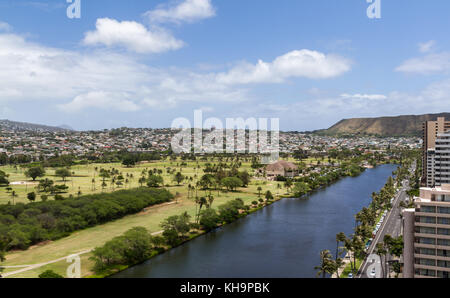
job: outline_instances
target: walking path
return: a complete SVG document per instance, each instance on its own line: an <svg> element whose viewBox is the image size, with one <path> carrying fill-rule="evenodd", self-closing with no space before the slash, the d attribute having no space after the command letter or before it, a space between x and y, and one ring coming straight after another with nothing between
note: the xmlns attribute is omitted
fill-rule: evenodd
<svg viewBox="0 0 450 298"><path fill-rule="evenodd" d="M14 275L21 273L38 268L39 268L43 266L55 263L66 260L71 256L78 255L78 256L89 253L94 249L89 249L83 251L60 258L53 260L47 262L30 265L5 266L0 266L0 267L5 269L18 268L23 268L18 270L6 273L1 274L2 277L6 277ZM152 236L156 236L161 234L165 231L159 231L151 234Z"/></svg>

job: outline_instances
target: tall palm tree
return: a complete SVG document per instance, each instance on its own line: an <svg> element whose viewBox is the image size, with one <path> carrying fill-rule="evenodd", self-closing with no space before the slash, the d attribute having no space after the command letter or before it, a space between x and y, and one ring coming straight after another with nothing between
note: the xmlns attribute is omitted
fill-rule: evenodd
<svg viewBox="0 0 450 298"><path fill-rule="evenodd" d="M320 277L325 278L327 274L329 274L330 273L330 269L333 267L332 262L333 262L331 254L329 250L324 250L320 252L320 266L316 266L314 270L318 270L317 275L317 277ZM335 270L331 271L331 272L335 272L333 271Z"/></svg>
<svg viewBox="0 0 450 298"><path fill-rule="evenodd" d="M345 243L346 239L347 239L345 234L342 232L341 232L336 235L336 248L335 259L337 267L336 270L337 277L339 278L339 276L338 271L342 264L342 259L339 258L340 250L340 242Z"/></svg>
<svg viewBox="0 0 450 298"><path fill-rule="evenodd" d="M342 232L341 232L336 235L336 250L335 259L338 259L339 255L339 248L340 248L339 246L342 241L343 244L346 240L347 239L345 234Z"/></svg>
<svg viewBox="0 0 450 298"><path fill-rule="evenodd" d="M376 246L376 248L375 253L380 257L382 272L382 277L385 278L385 269L383 263L383 257L387 258L386 257L387 251L383 243L378 243Z"/></svg>

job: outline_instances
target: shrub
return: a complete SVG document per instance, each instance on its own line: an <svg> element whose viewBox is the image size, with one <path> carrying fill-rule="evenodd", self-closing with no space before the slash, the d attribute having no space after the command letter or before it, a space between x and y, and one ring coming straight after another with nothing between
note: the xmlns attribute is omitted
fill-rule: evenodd
<svg viewBox="0 0 450 298"><path fill-rule="evenodd" d="M39 275L39 278L46 278L59 279L64 278L64 277L58 274L51 270L48 270L44 272Z"/></svg>
<svg viewBox="0 0 450 298"><path fill-rule="evenodd" d="M50 201L46 201L46 196L41 196L42 202L36 202L27 204L5 205L0 206L0 230L7 225L8 229L4 237L0 237L6 250L17 249L25 249L29 246L45 240L55 240L66 236L75 231L121 218L127 215L139 212L146 207L167 202L173 199L173 195L165 189L157 189L139 188L130 190L123 190L115 192L82 196L78 198ZM1 219L5 216L10 216L6 224Z"/></svg>
<svg viewBox="0 0 450 298"><path fill-rule="evenodd" d="M216 210L210 208L205 210L201 212L200 219L200 223L204 228L204 229L208 231L213 229L217 227L217 226L220 222L220 218L216 211Z"/></svg>

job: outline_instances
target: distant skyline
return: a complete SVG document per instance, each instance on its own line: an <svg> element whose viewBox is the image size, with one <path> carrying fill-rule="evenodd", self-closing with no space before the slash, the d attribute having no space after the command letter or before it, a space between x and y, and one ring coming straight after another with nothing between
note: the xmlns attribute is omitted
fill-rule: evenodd
<svg viewBox="0 0 450 298"><path fill-rule="evenodd" d="M194 109L203 109L204 116L224 119L228 117L279 117L281 131L305 131L327 128L342 119L450 112L450 40L448 36L450 2L442 0L432 1L382 0L382 19L369 19L366 14L368 3L364 0L333 1L329 0L228 0L128 1L81 0L81 19L69 19L66 14L67 0L0 0L0 119L58 126L64 124L78 130L113 128L122 126L162 128L169 127L173 119L180 117L193 118Z"/></svg>

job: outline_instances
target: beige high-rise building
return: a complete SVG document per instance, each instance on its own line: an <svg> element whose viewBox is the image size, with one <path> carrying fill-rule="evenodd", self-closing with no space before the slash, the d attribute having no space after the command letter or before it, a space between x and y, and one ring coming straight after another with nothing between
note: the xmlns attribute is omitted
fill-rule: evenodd
<svg viewBox="0 0 450 298"><path fill-rule="evenodd" d="M420 198L415 198L415 208L403 210L403 226L404 246L403 257L404 261L403 278L450 278L450 185L446 184L441 187L431 188L420 188Z"/></svg>
<svg viewBox="0 0 450 298"><path fill-rule="evenodd" d="M450 121L446 121L444 117L440 117L435 121L428 121L423 124L423 163L422 186L430 187L439 186L446 183L450 183L450 134Z"/></svg>
<svg viewBox="0 0 450 298"><path fill-rule="evenodd" d="M403 277L408 278L450 278L450 272L450 122L438 117L437 121L429 121L423 124L423 164L422 185L427 187L421 187L419 197L414 198L415 208L403 210L403 229L404 245L403 258L404 262Z"/></svg>

